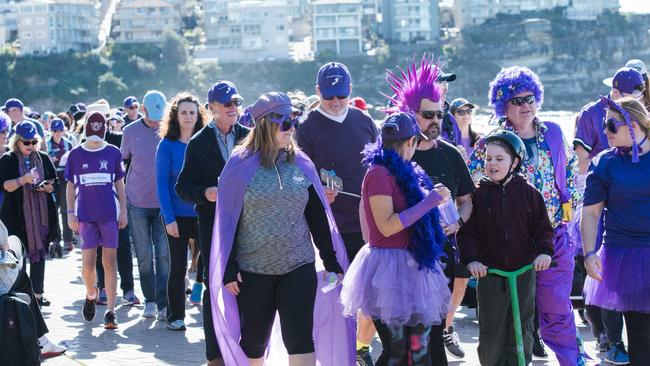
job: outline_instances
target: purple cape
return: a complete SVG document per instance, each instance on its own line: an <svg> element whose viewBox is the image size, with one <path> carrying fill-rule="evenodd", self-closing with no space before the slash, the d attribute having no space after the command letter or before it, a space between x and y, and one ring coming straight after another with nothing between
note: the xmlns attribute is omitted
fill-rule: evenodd
<svg viewBox="0 0 650 366"><path fill-rule="evenodd" d="M248 359L239 345L240 337L240 322L236 297L226 290L222 283L227 262L231 251L238 222L242 210L245 190L260 165L259 154L249 154L245 151L238 151L233 154L226 164L221 174L218 187L219 191L217 202L209 270L209 282L215 333L225 364L231 366L240 366L249 365ZM326 294L319 290L326 285L323 276L324 268L317 255L318 287L314 311L314 327L313 332L316 358L319 365L326 366L353 365L355 361L355 321L342 316L342 306L339 301L340 287ZM332 237L332 243L339 263L345 272L350 264L330 207L328 203L317 172L311 160L303 152L297 152L295 163L314 186L326 210ZM287 361L271 361L270 357L286 358L286 351L277 334L278 320L276 316L273 334L267 353L267 364L287 364Z"/></svg>

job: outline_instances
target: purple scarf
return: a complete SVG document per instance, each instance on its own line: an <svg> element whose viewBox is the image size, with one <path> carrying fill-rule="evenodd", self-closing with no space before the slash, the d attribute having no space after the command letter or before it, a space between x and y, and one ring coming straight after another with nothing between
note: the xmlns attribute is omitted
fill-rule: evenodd
<svg viewBox="0 0 650 366"><path fill-rule="evenodd" d="M49 222L48 217L47 194L43 192L36 191L34 184L27 184L23 186L23 210L27 235L28 254L31 262L37 262L45 258L45 242L48 232L48 226ZM31 164L32 168L36 168L37 173L41 180L44 178L44 172L43 163L38 152L33 152L30 157ZM21 177L29 172L25 163L24 157L18 152L16 152L19 168L19 176Z"/></svg>
<svg viewBox="0 0 650 366"><path fill-rule="evenodd" d="M225 364L231 366L240 366L249 365L248 359L239 345L240 335L240 322L236 297L226 290L223 285L223 276L235 237L235 233L243 205L245 190L260 165L259 154L250 154L245 151L235 151L224 167L219 180L219 196L217 201L209 271L210 294L212 299L212 310L215 333ZM355 321L342 317L342 306L339 302L340 288L325 294L318 290L314 310L314 327L313 332L316 358L319 365L326 366L353 365L355 361ZM311 160L303 152L297 152L295 163L314 186L326 211L330 227L333 245L339 263L345 272L350 264L330 207L327 201L317 172ZM285 351L275 329L267 352L266 365L287 364ZM317 255L318 289L326 285L323 276L324 269ZM276 318L275 326L280 325Z"/></svg>

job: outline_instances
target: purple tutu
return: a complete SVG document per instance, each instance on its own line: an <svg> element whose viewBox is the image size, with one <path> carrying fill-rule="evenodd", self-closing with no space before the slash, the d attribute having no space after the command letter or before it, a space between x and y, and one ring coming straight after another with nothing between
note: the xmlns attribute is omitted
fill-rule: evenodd
<svg viewBox="0 0 650 366"><path fill-rule="evenodd" d="M347 316L356 317L359 308L365 315L381 320L387 324L413 326L417 324L432 325L439 325L446 316L449 308L450 296L448 281L438 263L436 272L418 269L418 264L407 249L375 248L366 244L358 253L345 276L341 293L341 301L344 307L343 314Z"/></svg>
<svg viewBox="0 0 650 366"><path fill-rule="evenodd" d="M592 305L596 305L603 308L616 311L633 311L645 313L650 313L650 247L644 246L610 246L604 245L598 252L602 265L602 281L597 281L587 276L584 287L585 303Z"/></svg>

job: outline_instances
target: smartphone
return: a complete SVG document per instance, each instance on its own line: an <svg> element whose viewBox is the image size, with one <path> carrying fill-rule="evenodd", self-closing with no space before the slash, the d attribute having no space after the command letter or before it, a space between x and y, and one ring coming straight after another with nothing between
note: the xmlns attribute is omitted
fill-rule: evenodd
<svg viewBox="0 0 650 366"><path fill-rule="evenodd" d="M320 173L320 177L325 186L329 188L333 189L337 191L343 191L343 183L342 178L336 176L334 171L329 171L321 167Z"/></svg>
<svg viewBox="0 0 650 366"><path fill-rule="evenodd" d="M39 183L36 187L39 189L45 188L43 187L47 184L50 184L54 182L51 180L43 180L43 181Z"/></svg>

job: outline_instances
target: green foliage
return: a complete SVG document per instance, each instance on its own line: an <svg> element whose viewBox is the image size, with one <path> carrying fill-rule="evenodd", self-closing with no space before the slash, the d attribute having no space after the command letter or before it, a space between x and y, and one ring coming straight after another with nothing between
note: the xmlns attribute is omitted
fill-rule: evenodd
<svg viewBox="0 0 650 366"><path fill-rule="evenodd" d="M99 77L97 89L98 89L98 94L109 101L111 103L119 103L124 97L128 89L127 85L123 82L121 78L116 77L112 72L107 72Z"/></svg>

